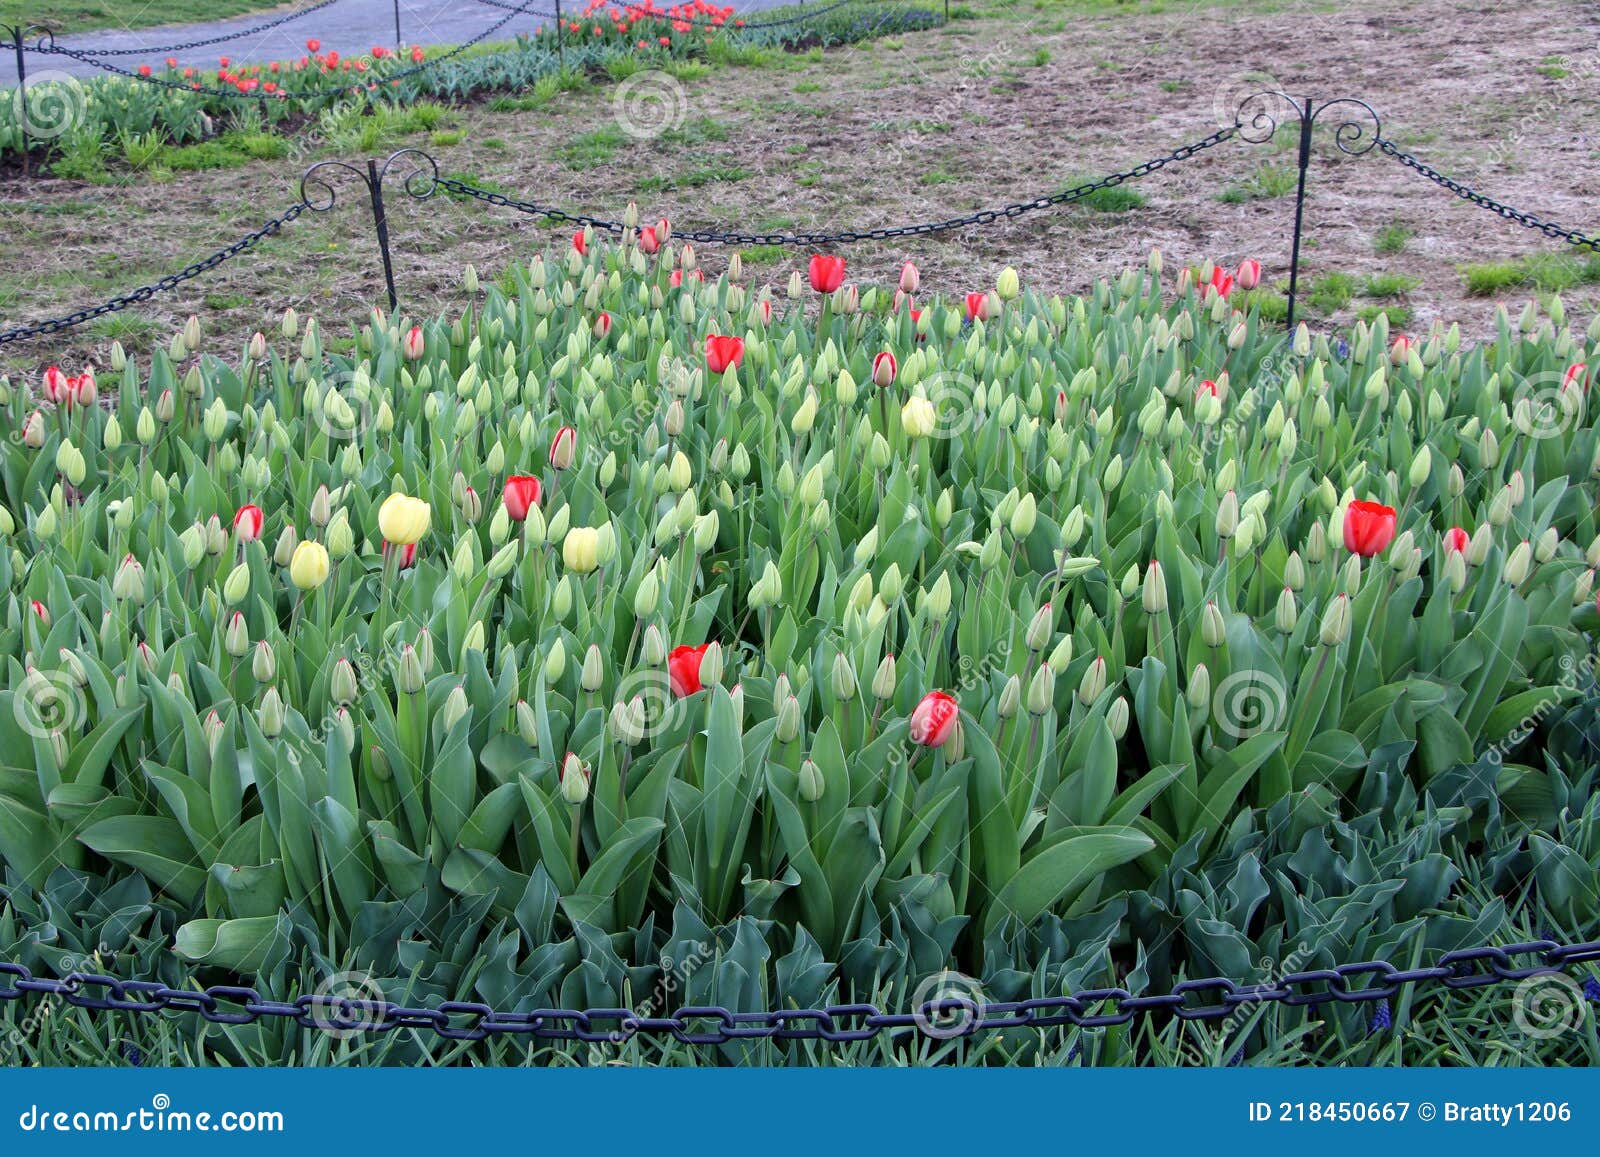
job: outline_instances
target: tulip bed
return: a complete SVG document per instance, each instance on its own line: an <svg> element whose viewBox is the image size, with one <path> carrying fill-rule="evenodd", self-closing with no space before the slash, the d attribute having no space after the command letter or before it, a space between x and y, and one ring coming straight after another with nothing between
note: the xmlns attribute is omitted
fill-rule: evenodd
<svg viewBox="0 0 1600 1157"><path fill-rule="evenodd" d="M94 160L119 149L139 158L157 143L190 144L224 133L297 132L310 123L328 134L367 106L403 109L425 101L461 102L531 93L546 97L594 78L623 79L640 71L693 69L699 62L757 61L762 52L845 45L890 32L929 29L943 20L932 10L865 3L835 7L812 18L765 28L734 18L730 10L701 2L660 7L649 1L622 7L593 2L571 21L560 46L552 28L510 43L489 43L462 51L420 48L343 51L312 37L296 60L244 65L225 55L202 62L170 56L162 67L140 66L141 78L104 76L81 82L55 76L33 82L28 97L30 135L23 132L23 106L14 89L0 89L0 159L28 148L54 162L69 159L68 175L83 176L95 171ZM762 22L783 20L798 10L763 14ZM34 72L49 68L47 56L34 58Z"/></svg>
<svg viewBox="0 0 1600 1157"><path fill-rule="evenodd" d="M1036 297L1007 270L992 290L926 299L910 265L898 289L849 285L843 259L815 257L780 298L746 291L738 258L708 272L663 222L614 244L585 234L482 287L469 269L459 314L415 322L373 312L341 343L315 319L290 316L236 350L207 341L198 321L144 358L114 349L111 371L5 382L0 643L0 851L7 883L0 946L43 972L68 948L114 974L247 981L281 997L353 968L398 1002L469 998L502 1008L721 1005L751 1010L856 998L908 1008L928 977L958 968L992 1001L1107 984L1156 990L1197 974L1250 979L1374 957L1405 964L1466 944L1597 933L1599 695L1595 687L1598 433L1586 392L1597 333L1573 334L1557 299L1501 321L1496 343L1463 349L1453 331L1391 340L1382 323L1334 337L1264 328L1226 274L1150 265L1074 299ZM1271 1009L1227 1026L1225 1052L1280 1058L1365 1046L1370 1006ZM1070 1056L1118 1062L1157 1056L1139 1028L1072 1032ZM297 1029L216 1030L199 1051L296 1056ZM1040 1031L1008 1030L1006 1057L1062 1056ZM1540 1045L1549 1060L1592 1046L1572 1035Z"/></svg>

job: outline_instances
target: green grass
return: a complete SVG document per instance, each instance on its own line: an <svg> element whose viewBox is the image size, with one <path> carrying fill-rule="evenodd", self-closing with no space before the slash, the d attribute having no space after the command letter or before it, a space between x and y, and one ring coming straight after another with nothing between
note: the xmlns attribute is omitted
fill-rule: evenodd
<svg viewBox="0 0 1600 1157"><path fill-rule="evenodd" d="M280 159L288 155L289 144L285 138L266 134L241 134L229 133L216 139L185 146L166 148L160 155L158 165L173 171L197 171L238 168L253 160Z"/></svg>
<svg viewBox="0 0 1600 1157"><path fill-rule="evenodd" d="M755 175L753 171L735 166L702 166L681 173L641 178L635 186L640 192L663 192L673 190L697 188L712 184L741 182Z"/></svg>
<svg viewBox="0 0 1600 1157"><path fill-rule="evenodd" d="M1360 291L1363 296L1381 298L1401 297L1413 290L1420 284L1421 279L1417 276L1389 273L1371 274L1363 280Z"/></svg>
<svg viewBox="0 0 1600 1157"><path fill-rule="evenodd" d="M1304 296L1308 304L1323 314L1332 314L1348 306L1355 293L1356 281L1352 275L1342 272L1332 272L1314 278Z"/></svg>
<svg viewBox="0 0 1600 1157"><path fill-rule="evenodd" d="M1269 199L1288 195L1295 190L1297 183L1297 172L1292 166L1268 162L1259 166L1256 171L1243 181L1229 186L1218 195L1217 199L1225 203L1236 204L1256 200Z"/></svg>
<svg viewBox="0 0 1600 1157"><path fill-rule="evenodd" d="M577 136L565 142L556 149L556 155L567 168L580 171L609 163L617 151L628 143L631 139L619 125L607 124L600 128Z"/></svg>
<svg viewBox="0 0 1600 1157"><path fill-rule="evenodd" d="M1097 212L1108 213L1124 212L1141 207L1146 204L1147 198L1136 190L1124 184L1096 190L1073 203ZM1080 175L1071 179L1065 187L1069 189L1094 182L1100 178L1093 175Z"/></svg>
<svg viewBox="0 0 1600 1157"><path fill-rule="evenodd" d="M281 7L281 0L153 0L149 3L129 3L125 0L65 0L45 6L34 0L0 0L0 23L15 24L24 21L45 26L57 31L81 31L104 28L137 28L215 20Z"/></svg>
<svg viewBox="0 0 1600 1157"><path fill-rule="evenodd" d="M1383 227L1374 235L1373 246L1376 253L1384 255L1393 255L1404 251L1414 235L1414 230L1401 224L1395 223Z"/></svg>
<svg viewBox="0 0 1600 1157"><path fill-rule="evenodd" d="M1413 311L1410 307L1401 305L1389 305L1383 306L1367 305L1357 308L1356 313L1358 319L1369 324L1381 316L1385 316L1391 331L1404 329L1410 326L1413 319Z"/></svg>
<svg viewBox="0 0 1600 1157"><path fill-rule="evenodd" d="M1561 292L1576 286L1600 283L1600 254L1590 254L1580 257L1567 253L1549 253L1496 262L1474 263L1463 266L1462 272L1468 293L1475 296L1491 296L1508 291L1531 288L1543 292Z"/></svg>

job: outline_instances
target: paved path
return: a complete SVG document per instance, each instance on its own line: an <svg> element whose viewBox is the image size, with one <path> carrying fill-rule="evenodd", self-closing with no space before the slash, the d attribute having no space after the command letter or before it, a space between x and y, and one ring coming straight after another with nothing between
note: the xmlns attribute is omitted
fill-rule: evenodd
<svg viewBox="0 0 1600 1157"><path fill-rule="evenodd" d="M332 5L276 27L220 44L176 54L181 64L214 68L220 55L242 63L303 56L307 38L318 38L324 47L349 55L367 52L373 45L391 45L395 38L395 0L338 0ZM454 44L469 40L509 14L504 9L472 0L398 0L401 30L406 44ZM138 48L199 40L256 27L286 14L287 8L213 22L123 31L108 30L60 35L61 45L83 50ZM103 75L103 71L86 62L58 55L30 54L26 63L30 77L48 71L83 76ZM526 0L530 15L516 14L494 34L494 39L508 39L520 32L529 32L549 22L546 14L554 11L554 0ZM123 56L105 59L129 70L144 62L159 70L165 66L163 53L149 57ZM0 49L0 85L14 85L16 78L14 52ZM742 12L771 8L794 0L722 0ZM586 0L563 0L563 12L580 10Z"/></svg>

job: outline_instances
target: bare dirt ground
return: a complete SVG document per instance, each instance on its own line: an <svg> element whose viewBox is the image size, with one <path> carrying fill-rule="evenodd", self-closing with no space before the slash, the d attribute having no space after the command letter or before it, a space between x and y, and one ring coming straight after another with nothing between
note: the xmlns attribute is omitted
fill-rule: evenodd
<svg viewBox="0 0 1600 1157"><path fill-rule="evenodd" d="M611 86L560 97L535 112L458 111L461 144L432 144L426 135L395 142L429 147L443 171L560 207L615 216L629 199L683 227L862 229L945 218L1055 191L1084 176L1126 168L1230 124L1240 98L1257 89L1366 100L1381 114L1383 134L1429 163L1517 207L1589 232L1600 226L1593 194L1600 162L1600 4L1550 0L1488 5L1472 0L1163 4L1039 0L1031 5L979 10L977 18L775 66L720 68L684 85L678 131L651 141L620 135ZM854 280L888 282L906 257L923 266L925 292L958 293L986 285L1009 263L1036 289L1076 291L1163 248L1170 262L1259 257L1273 283L1286 283L1293 198L1280 190L1293 172L1293 125L1262 146L1233 140L1131 185L1145 201L1125 210L1055 209L950 233L844 247ZM48 179L0 184L0 327L65 313L174 270L226 243L296 199L299 176L312 156L108 187ZM1417 283L1400 296L1325 303L1309 316L1323 326L1382 304L1409 308L1408 330L1456 320L1470 336L1489 335L1497 298L1467 296L1461 265L1561 250L1559 243L1451 196L1378 152L1348 158L1334 146L1330 109L1311 164L1302 288L1328 274L1407 275ZM257 250L139 308L132 319L0 350L0 370L30 371L49 362L103 358L113 335L132 345L162 340L185 315L197 311L228 348L271 326L285 305L322 316L331 332L381 295L381 275L363 199L350 187L330 215L307 215ZM502 210L444 200L415 205L394 193L390 210L398 280L409 313L459 307L459 272L470 261L487 274L564 235ZM747 251L748 279L781 286L805 252ZM1594 284L1566 291L1569 310L1586 318L1598 300ZM707 245L701 260L719 272L727 254ZM1401 238L1400 251L1378 252L1380 238ZM1532 292L1507 290L1508 305Z"/></svg>

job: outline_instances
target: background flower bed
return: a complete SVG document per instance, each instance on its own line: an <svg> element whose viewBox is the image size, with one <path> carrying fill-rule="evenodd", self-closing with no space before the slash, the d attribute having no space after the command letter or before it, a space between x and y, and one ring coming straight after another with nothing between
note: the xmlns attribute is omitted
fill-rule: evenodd
<svg viewBox="0 0 1600 1157"><path fill-rule="evenodd" d="M4 487L17 547L6 555L8 690L0 695L0 844L11 888L1 938L47 969L52 949L106 947L108 971L253 975L279 993L337 966L373 975L389 997L466 996L504 1007L634 1004L695 959L670 1002L770 1008L844 993L904 1004L925 976L954 965L997 1000L1101 982L1161 987L1180 977L1416 955L1534 932L1568 938L1594 935L1595 429L1586 391L1594 339L1568 330L1560 303L1501 318L1498 343L1464 350L1452 331L1392 342L1382 322L1335 339L1275 335L1192 272L1131 272L1078 300L1020 294L1014 276L964 299L893 303L890 288L836 289L820 318L798 271L791 299L747 291L739 268L706 273L691 253L585 240L507 274L455 315L412 325L376 315L356 328L347 357L307 318L218 358L196 324L144 360L118 353L86 406L84 379L8 382ZM1399 534L1369 560L1343 549L1353 499L1392 505ZM1345 1055L1367 1038L1366 1011L1323 1009L1311 1047ZM1309 1013L1292 1011L1229 1044L1276 1057L1307 1031ZM913 728L916 706L935 688L960 701L960 730ZM498 502L508 475L541 477L541 504L517 524ZM696 691L674 695L669 648L706 643ZM384 552L378 510L393 489L428 503L429 519L387 522ZM1160 1049L1115 1035L1077 1042L1103 1060L1147 1059ZM256 1029L214 1045L259 1057L296 1043ZM247 504L265 511L259 540L223 528ZM1557 1057L1593 1044L1576 1036L1541 1046Z"/></svg>

